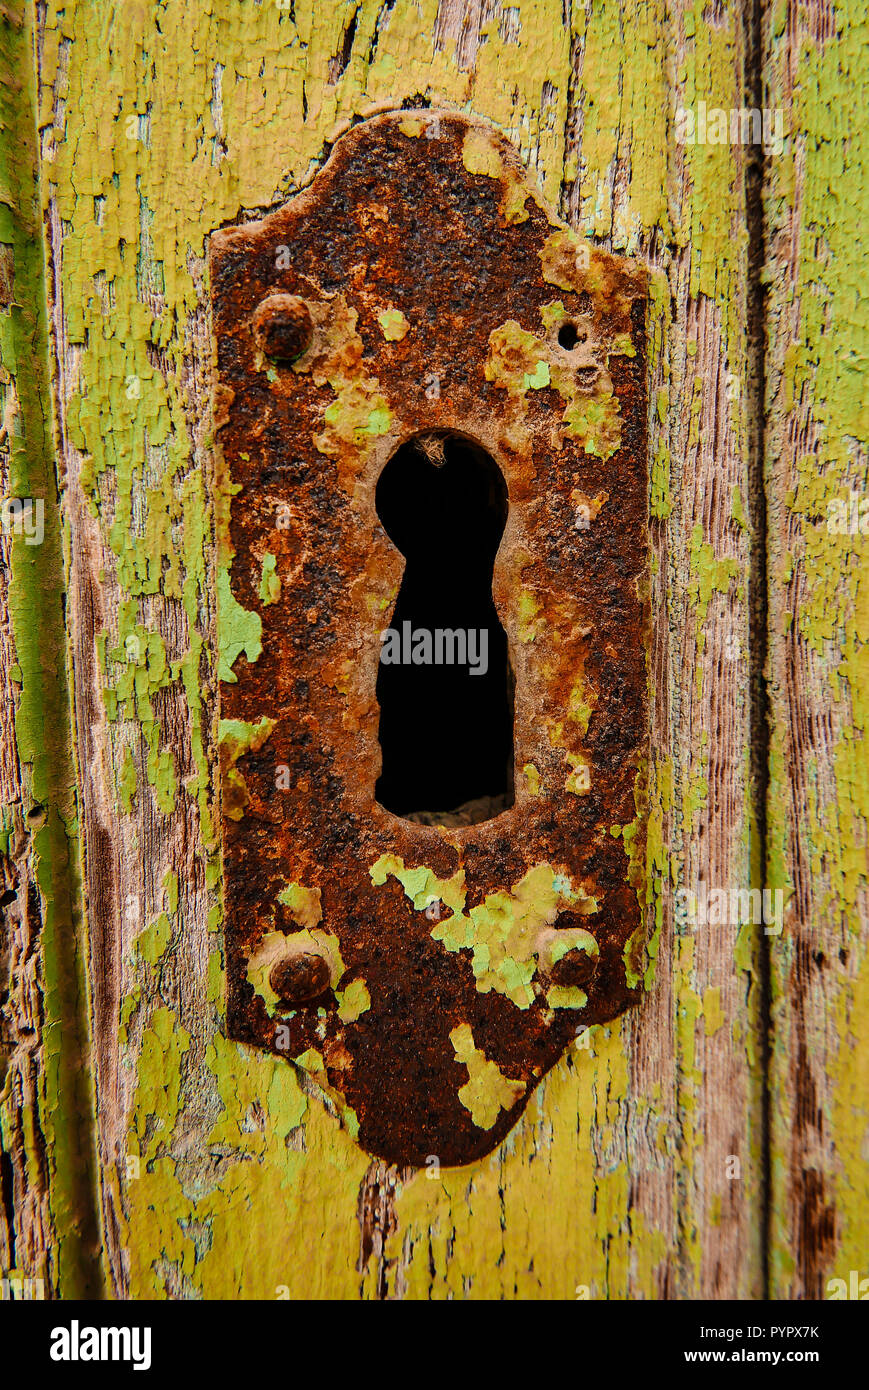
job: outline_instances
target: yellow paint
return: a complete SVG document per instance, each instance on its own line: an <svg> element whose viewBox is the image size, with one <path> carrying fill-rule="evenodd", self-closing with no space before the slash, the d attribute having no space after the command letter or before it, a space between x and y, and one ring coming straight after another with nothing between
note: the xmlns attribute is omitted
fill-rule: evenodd
<svg viewBox="0 0 869 1390"><path fill-rule="evenodd" d="M710 986L704 992L702 1009L706 1036L712 1036L723 1025L725 1018L721 1005L721 992L719 986Z"/></svg>
<svg viewBox="0 0 869 1390"><path fill-rule="evenodd" d="M469 1080L458 1090L459 1099L471 1115L475 1125L484 1130L492 1129L501 1110L511 1108L524 1094L527 1085L522 1081L514 1081L504 1076L495 1063L489 1060L475 1046L470 1025L462 1024L451 1030L450 1037L457 1059L466 1066Z"/></svg>
<svg viewBox="0 0 869 1390"><path fill-rule="evenodd" d="M538 796L540 793L540 776L539 771L533 763L527 763L523 765L522 771L528 793L532 796Z"/></svg>
<svg viewBox="0 0 869 1390"><path fill-rule="evenodd" d="M463 142L463 163L469 173L483 175L495 179L500 178L502 173L502 163L496 146L486 134L478 131L469 131Z"/></svg>
<svg viewBox="0 0 869 1390"><path fill-rule="evenodd" d="M317 888L310 888L297 883L289 883L278 895L278 901L289 909L294 921L304 928L315 928L322 919L321 890Z"/></svg>

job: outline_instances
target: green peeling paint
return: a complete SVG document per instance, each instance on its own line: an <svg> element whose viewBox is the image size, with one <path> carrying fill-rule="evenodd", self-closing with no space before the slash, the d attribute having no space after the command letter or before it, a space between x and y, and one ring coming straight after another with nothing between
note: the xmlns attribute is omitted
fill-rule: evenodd
<svg viewBox="0 0 869 1390"><path fill-rule="evenodd" d="M470 130L463 140L463 164L470 174L501 180L502 192L500 210L505 222L509 224L520 223L527 220L529 215L526 205L529 191L525 177L504 164L493 140L486 130Z"/></svg>
<svg viewBox="0 0 869 1390"><path fill-rule="evenodd" d="M582 391L577 373L558 350L557 345L521 327L517 321L509 320L489 334L489 350L484 369L485 379L506 390L517 403L519 417L513 432L518 445L522 440L527 406L526 395L529 389L538 390L551 386L561 396L565 406L562 418L566 432L580 441L586 453L606 459L618 450L621 440L620 407L607 371L601 371L591 392ZM552 306L546 306L551 316Z"/></svg>
<svg viewBox="0 0 869 1390"><path fill-rule="evenodd" d="M492 1129L501 1110L511 1108L525 1093L527 1083L510 1079L475 1046L471 1029L467 1023L452 1029L450 1036L457 1060L468 1069L468 1081L457 1090L460 1101L469 1112L475 1125L484 1130Z"/></svg>
<svg viewBox="0 0 869 1390"><path fill-rule="evenodd" d="M168 914L162 913L152 924L137 936L134 944L136 953L150 965L155 965L165 952L170 942L172 931L171 923Z"/></svg>
<svg viewBox="0 0 869 1390"><path fill-rule="evenodd" d="M537 797L540 793L540 776L539 771L533 763L525 763L522 769L523 776L525 780L526 789L529 795Z"/></svg>
<svg viewBox="0 0 869 1390"><path fill-rule="evenodd" d="M343 1023L348 1024L355 1022L364 1013L370 1009L371 1001L369 990L364 979L358 978L349 983L345 990L340 995L338 1015Z"/></svg>
<svg viewBox="0 0 869 1390"><path fill-rule="evenodd" d="M326 305L315 305L313 310L317 331L317 347L293 365L293 370L301 374L309 374L315 386L331 388L333 398L323 412L325 428L312 436L316 448L326 456L343 459L350 447L357 461L375 437L388 433L392 423L391 412L376 377L369 373L363 342L357 330L358 312L348 305L343 295L337 295ZM392 329L398 325L396 320L388 319Z"/></svg>
<svg viewBox="0 0 869 1390"><path fill-rule="evenodd" d="M691 577L689 589L697 609L698 626L705 624L708 608L713 592L727 593L732 580L740 575L740 562L732 557L716 559L712 545L704 541L702 523L697 522L692 530L690 554L691 560Z"/></svg>
<svg viewBox="0 0 869 1390"><path fill-rule="evenodd" d="M389 342L401 341L408 333L410 325L404 314L399 310L392 309L378 313L378 321L385 340Z"/></svg>
<svg viewBox="0 0 869 1390"><path fill-rule="evenodd" d="M277 572L277 561L275 555L268 553L263 558L258 595L262 603L266 606L274 603L279 599L281 590L281 582Z"/></svg>
<svg viewBox="0 0 869 1390"><path fill-rule="evenodd" d="M217 591L219 620L218 637L220 660L217 678L228 683L237 683L237 677L232 668L242 651L249 663L257 661L262 652L262 620L258 614L242 608L232 594L228 570L222 569L217 574Z"/></svg>
<svg viewBox="0 0 869 1390"><path fill-rule="evenodd" d="M502 172L502 163L498 150L487 134L483 131L471 130L466 134L463 144L463 164L470 174L483 175L493 179L500 179Z"/></svg>
<svg viewBox="0 0 869 1390"><path fill-rule="evenodd" d="M597 943L590 933L580 928L551 929L559 913L568 909L585 915L596 912L599 904L583 885L575 886L566 872L543 863L528 870L511 890L488 894L482 903L465 913L464 870L459 870L450 880L439 880L428 867L407 869L399 856L383 854L370 871L373 884L382 885L390 874L398 880L417 911L439 901L451 909L451 915L432 924L431 935L450 951L471 950L476 989L482 994L493 990L507 996L518 1008L527 1009L536 997L531 983L539 963L544 972L553 962L554 940L562 950L576 949L597 955Z"/></svg>
<svg viewBox="0 0 869 1390"><path fill-rule="evenodd" d="M126 746L123 751L123 758L119 775L117 781L118 794L122 810L128 815L132 810L137 787L137 776L135 763L130 749Z"/></svg>
<svg viewBox="0 0 869 1390"><path fill-rule="evenodd" d="M219 728L219 744L224 753L223 804L224 815L236 821L241 820L249 800L246 784L236 765L239 759L250 752L257 752L266 742L275 728L275 720L264 716L257 724L236 720L221 720Z"/></svg>
<svg viewBox="0 0 869 1390"><path fill-rule="evenodd" d="M289 909L294 921L299 925L306 928L315 928L322 919L321 892L320 888L310 888L294 882L287 885L278 895L278 902Z"/></svg>

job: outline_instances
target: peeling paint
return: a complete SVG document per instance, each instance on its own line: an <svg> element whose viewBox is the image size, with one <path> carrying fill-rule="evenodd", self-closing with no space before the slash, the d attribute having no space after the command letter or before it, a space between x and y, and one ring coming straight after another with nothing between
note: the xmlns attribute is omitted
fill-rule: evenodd
<svg viewBox="0 0 869 1390"><path fill-rule="evenodd" d="M526 1087L523 1081L513 1081L503 1075L497 1065L489 1060L475 1046L470 1026L465 1023L453 1029L450 1036L457 1060L467 1067L468 1080L458 1091L459 1098L472 1117L474 1124L485 1130L491 1129L501 1109L510 1109L524 1093Z"/></svg>

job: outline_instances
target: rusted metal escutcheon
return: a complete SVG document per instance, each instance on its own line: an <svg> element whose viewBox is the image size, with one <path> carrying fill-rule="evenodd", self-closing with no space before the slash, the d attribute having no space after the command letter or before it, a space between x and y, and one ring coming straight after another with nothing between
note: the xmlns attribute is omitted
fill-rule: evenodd
<svg viewBox="0 0 869 1390"><path fill-rule="evenodd" d="M218 231L210 241L215 341L225 899L229 1036L288 1057L319 1080L360 1146L394 1163L462 1165L491 1151L517 1122L534 1088L583 1026L612 1019L639 998L644 961L648 575L644 268L587 245L546 210L512 146L489 125L454 113L413 110L380 116L345 133L310 187L265 219ZM461 440L495 461L509 504L491 586L512 670L513 795L473 814L397 816L378 803L381 633L389 626L405 563L377 516L375 489L386 464L415 437L434 465ZM454 557L446 531L431 551L445 576Z"/></svg>

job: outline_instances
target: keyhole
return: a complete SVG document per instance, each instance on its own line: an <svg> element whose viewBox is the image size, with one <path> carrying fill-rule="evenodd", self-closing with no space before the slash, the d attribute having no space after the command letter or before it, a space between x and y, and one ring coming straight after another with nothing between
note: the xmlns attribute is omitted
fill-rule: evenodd
<svg viewBox="0 0 869 1390"><path fill-rule="evenodd" d="M463 437L426 435L403 445L384 467L376 489L376 511L388 535L407 560L402 582L381 648L376 692L381 712L379 732L383 763L375 791L378 802L396 815L430 824L474 824L491 818L513 804L513 684L506 637L491 596L494 561L507 518L508 503L506 483L496 463L479 445Z"/></svg>

